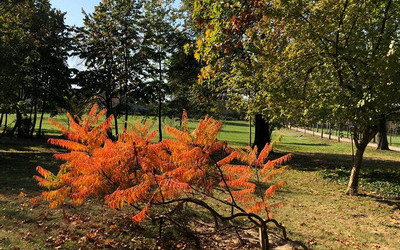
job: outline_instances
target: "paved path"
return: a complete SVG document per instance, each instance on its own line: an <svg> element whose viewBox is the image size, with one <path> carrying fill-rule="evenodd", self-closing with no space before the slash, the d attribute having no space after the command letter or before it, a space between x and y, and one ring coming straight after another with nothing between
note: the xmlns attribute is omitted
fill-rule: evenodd
<svg viewBox="0 0 400 250"><path fill-rule="evenodd" d="M304 128L301 128L291 127L291 129L294 129L300 132L302 132L306 131L307 134L313 134L313 131L309 130L304 130ZM389 146L390 150L400 152L400 147ZM350 143L352 141L348 138L340 138L340 142L346 142ZM368 146L377 148L377 143L370 142L368 145ZM338 139L338 137L337 136L331 135L331 139L337 141ZM315 132L314 130L314 135L319 137L321 136L321 132ZM323 136L325 138L329 138L329 133L324 133Z"/></svg>

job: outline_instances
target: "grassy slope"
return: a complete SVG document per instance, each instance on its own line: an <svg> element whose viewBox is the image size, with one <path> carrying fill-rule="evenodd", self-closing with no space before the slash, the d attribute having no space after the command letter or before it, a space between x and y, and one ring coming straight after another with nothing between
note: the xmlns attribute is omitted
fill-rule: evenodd
<svg viewBox="0 0 400 250"><path fill-rule="evenodd" d="M365 196L349 197L343 195L347 173L351 162L351 149L348 144L335 142L307 135L300 137L301 133L287 130L278 130L275 134L284 134L283 140L276 149L276 155L287 152L295 153L295 157L291 163L292 170L286 172L283 177L289 184L276 195L276 201L285 201L288 205L276 211L276 218L287 226L291 238L302 241L312 247L324 249L361 248L368 248L380 247L386 249L394 249L400 244L399 239L392 236L400 234L400 205L398 201L384 199L374 196L374 192L385 192L389 190L394 197L399 186L400 153L392 152L379 152L369 149L366 153L365 167L362 171L362 185L365 190ZM35 173L34 168L38 163L49 169L56 170L59 163L51 159L55 149L48 146L45 141L29 140L19 141L1 138L0 143L0 248L9 248L17 246L27 249L53 247L61 244L68 249L83 245L94 247L101 245L108 245L121 248L125 246L150 248L154 246L155 240L141 230L130 230L129 211L112 211L96 202L91 202L83 208L66 208L67 217L63 218L62 209L49 210L44 203L33 209L29 203L30 198L38 194L39 190L31 177ZM225 122L219 138L239 146L245 146L248 141L248 125L244 122ZM45 124L48 133L57 133L51 127ZM143 227L155 230L153 225L143 225ZM176 122L165 120L173 126ZM189 123L192 128L195 123Z"/></svg>

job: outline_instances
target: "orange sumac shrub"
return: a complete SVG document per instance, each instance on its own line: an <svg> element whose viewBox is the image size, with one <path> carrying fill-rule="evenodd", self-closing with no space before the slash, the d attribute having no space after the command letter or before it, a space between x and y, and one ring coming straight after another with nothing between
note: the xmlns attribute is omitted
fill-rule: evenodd
<svg viewBox="0 0 400 250"><path fill-rule="evenodd" d="M104 109L97 114L97 105L94 105L87 117L81 121L68 114L70 125L69 130L53 120L49 120L64 133L66 139L49 139L50 143L68 149L68 153L56 154L55 158L65 160L56 175L40 167L36 168L41 176L34 176L39 184L48 189L39 197L50 202L50 207L54 207L68 201L80 205L90 196L101 197L113 209L129 205L135 210L133 220L139 222L146 218L156 218L151 209L156 206L164 206L186 202L202 206L209 210L217 220L230 220L242 216L252 218L260 228L272 219L269 209L282 204L268 204L267 201L274 195L275 191L283 186L284 182L270 184L269 181L284 169L280 166L289 160L292 155L286 155L274 160L266 160L273 145L267 145L257 157L257 149L247 148L243 150L232 149L226 143L216 139L222 123L209 116L202 120L194 131L189 130L186 112L183 115L181 129L166 126L165 130L174 139L167 139L156 144L153 139L156 135L156 131L149 132L149 123L138 123L126 130L114 141L106 137L111 126L112 116L100 122L105 113ZM214 199L231 208L231 216L224 217L204 200L204 196ZM261 181L268 184L266 190L261 190ZM262 212L267 214L266 221L259 216Z"/></svg>

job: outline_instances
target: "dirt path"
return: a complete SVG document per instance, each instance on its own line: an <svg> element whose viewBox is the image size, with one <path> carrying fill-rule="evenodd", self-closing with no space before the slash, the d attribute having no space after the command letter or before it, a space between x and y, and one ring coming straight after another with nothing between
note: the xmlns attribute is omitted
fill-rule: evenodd
<svg viewBox="0 0 400 250"><path fill-rule="evenodd" d="M314 132L310 130L306 130L303 128L291 127L291 129L294 129L300 132L304 132L304 130L307 134L311 134L315 136L321 136L321 133L319 132ZM389 146L390 150L400 152L400 147ZM344 142L351 143L351 140L348 138L340 138L340 142ZM368 145L368 146L377 148L377 143L370 142ZM338 141L338 137L333 135L331 135L331 140L335 140ZM323 136L325 138L329 138L329 133L324 133Z"/></svg>

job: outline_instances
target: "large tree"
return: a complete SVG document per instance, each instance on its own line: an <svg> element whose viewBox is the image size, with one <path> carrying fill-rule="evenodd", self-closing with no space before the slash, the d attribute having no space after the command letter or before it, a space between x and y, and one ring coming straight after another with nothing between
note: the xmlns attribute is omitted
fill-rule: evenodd
<svg viewBox="0 0 400 250"><path fill-rule="evenodd" d="M198 39L195 45L195 57L205 63L205 67L201 70L200 83L204 80L211 81L215 87L214 89L234 107L240 110L245 110L249 116L254 116L256 130L254 144L260 150L270 141L272 128L271 121L276 121L280 116L281 110L273 106L267 97L270 92L270 88L264 84L266 76L265 69L270 65L272 60L264 60L260 61L258 57L260 48L253 43L261 28L264 33L275 33L269 26L260 27L257 21L262 13L260 1L214 1L210 2L204 1L195 1L193 8L193 16L198 32ZM267 52L269 57L275 57L278 52L276 48Z"/></svg>
<svg viewBox="0 0 400 250"><path fill-rule="evenodd" d="M197 46L200 57L209 61L210 66L205 74L214 74L216 62L228 57L243 58L242 53L235 53L237 48L252 52L247 68L254 73L253 64L262 66L263 73L259 90L265 90L260 99L254 103L258 106L263 107L268 105L276 111L282 110L287 119L332 120L348 121L354 125L353 136L357 148L347 192L352 195L357 193L358 179L364 152L367 145L377 132L384 120L389 118L399 110L400 97L399 64L399 35L400 15L399 2L390 0L370 1L345 0L339 1L246 1L225 1L213 2L197 0L195 4L195 17L202 33Z"/></svg>
<svg viewBox="0 0 400 250"><path fill-rule="evenodd" d="M84 27L77 29L78 54L84 60L87 68L86 72L81 72L78 76L82 79L79 84L86 90L92 90L94 95L97 96L107 109L108 115L114 114L116 134L118 134L118 128L117 119L119 114L124 110L125 116L125 127L127 119L129 104L128 98L141 94L137 93L143 90L142 82L143 78L142 68L146 65L141 48L141 44L143 40L140 27L143 16L141 11L143 6L141 0L123 0L123 1L111 0L101 1L95 8L94 14L85 14L84 23Z"/></svg>
<svg viewBox="0 0 400 250"><path fill-rule="evenodd" d="M173 1L162 1L153 0L145 2L143 10L144 17L142 21L142 26L144 38L143 41L143 49L146 55L147 64L145 68L147 84L154 90L154 98L157 102L159 135L159 140L162 141L162 105L165 100L168 89L168 83L167 85L169 64L172 54L179 49L180 40L177 20L176 10L172 5Z"/></svg>
<svg viewBox="0 0 400 250"><path fill-rule="evenodd" d="M9 0L0 2L0 33L1 37L0 54L0 60L3 66L0 70L0 79L2 86L3 104L7 105L16 112L16 121L11 133L16 131L20 134L33 135L37 118L37 113L39 105L45 106L49 99L55 100L56 105L61 104L69 88L68 80L69 72L66 62L68 56L69 40L68 28L64 23L64 13L52 8L48 0L34 0L16 1ZM31 114L29 118L23 116L30 112Z"/></svg>
<svg viewBox="0 0 400 250"><path fill-rule="evenodd" d="M380 127L386 126L386 120L396 113L399 108L400 98L399 61L400 2L391 0L369 1L344 0L342 1L319 1L294 5L292 1L275 3L274 7L281 13L287 36L291 39L282 58L288 65L286 69L292 72L296 70L301 72L300 76L307 77L307 81L300 85L290 74L292 84L298 91L302 88L307 91L323 105L328 104L331 111L338 118L342 120L348 119L354 126L353 132L355 145L357 149L347 191L349 195L357 194L358 179L364 152L367 145L376 134ZM324 100L319 97L321 92L330 100ZM310 94L306 93L303 97L307 98Z"/></svg>

